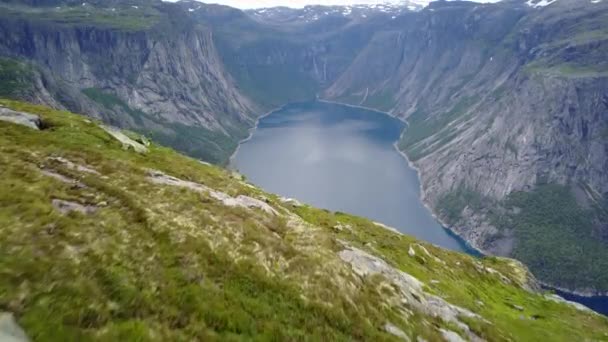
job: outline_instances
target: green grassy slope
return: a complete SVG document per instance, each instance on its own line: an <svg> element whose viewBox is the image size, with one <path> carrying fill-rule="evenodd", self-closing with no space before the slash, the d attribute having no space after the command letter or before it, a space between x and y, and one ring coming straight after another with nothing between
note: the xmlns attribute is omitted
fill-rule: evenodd
<svg viewBox="0 0 608 342"><path fill-rule="evenodd" d="M390 322L413 340L442 341L441 330L497 341L571 341L608 339L608 319L549 299L544 294L526 290L528 271L515 261L496 258L479 259L447 251L391 231L364 219L287 202L264 192L222 169L204 164L152 143L145 155L126 150L94 122L69 113L12 101L0 101L0 105L40 115L48 129L38 131L0 121L0 311L13 312L28 335L35 341L98 340L180 341L203 340L399 340L383 328ZM358 275L338 254L355 247L385 261L394 270L403 271L422 282L421 289L407 302L393 278L379 274ZM259 209L230 206L214 197L211 192L154 183L148 179L150 169L224 193L232 198L245 195L262 201L276 211L276 215ZM431 314L432 297L478 314L449 321ZM61 213L51 204L57 199L95 208L90 213Z"/></svg>

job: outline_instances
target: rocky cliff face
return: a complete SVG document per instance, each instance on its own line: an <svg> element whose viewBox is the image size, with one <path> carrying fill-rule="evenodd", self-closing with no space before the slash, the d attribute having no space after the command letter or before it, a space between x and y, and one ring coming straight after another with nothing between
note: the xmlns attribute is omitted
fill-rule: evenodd
<svg viewBox="0 0 608 342"><path fill-rule="evenodd" d="M0 23L0 54L28 61L33 67L53 101L41 97L39 102L71 109L98 118L115 125L146 131L153 131L152 135L161 135L189 152L189 142L175 137L181 135L177 126L200 128L201 134L212 132L229 140L238 140L252 123L254 105L239 92L232 79L226 72L214 45L210 30L192 21L184 10L173 4L140 1L131 3L92 3L85 6L72 6L68 3L56 3L57 7L34 7L26 9L17 9L5 4L7 10ZM234 147L221 146L211 153L202 152L199 156L218 161ZM74 19L81 15L88 17L97 17L99 21ZM205 148L212 149L217 142L203 142ZM44 18L41 11L51 12L50 18Z"/></svg>
<svg viewBox="0 0 608 342"><path fill-rule="evenodd" d="M410 125L399 144L420 171L426 202L460 234L479 248L497 254L518 256L549 282L585 292L607 291L608 282L603 271L587 269L584 265L602 265L607 251L604 208L608 192L608 181L604 171L608 166L607 116L608 66L607 4L585 3L564 0L545 7L535 8L521 2L482 6L464 3L445 3L432 5L420 13L403 16L401 25L379 31L350 67L325 93L328 98L381 109L408 119ZM544 184L555 184L569 189L562 196L573 196L575 206L593 218L582 223L579 214L569 216L569 242L556 226L530 216L513 202L518 191L533 192ZM555 216L559 201L555 200L555 208L534 209L538 216ZM554 275L560 269L575 272L569 279ZM533 234L541 231L541 226L555 227L546 236ZM552 249L563 256L533 252L540 249ZM556 244L532 243L531 239L553 240ZM573 244L587 252L567 251ZM592 285L576 279L589 278Z"/></svg>

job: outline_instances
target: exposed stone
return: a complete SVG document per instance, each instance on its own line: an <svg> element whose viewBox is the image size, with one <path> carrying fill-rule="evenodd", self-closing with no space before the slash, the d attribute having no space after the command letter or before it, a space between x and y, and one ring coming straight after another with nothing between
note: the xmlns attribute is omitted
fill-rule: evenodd
<svg viewBox="0 0 608 342"><path fill-rule="evenodd" d="M466 342L460 335L455 332L450 330L440 329L440 331L442 334L442 335L447 342Z"/></svg>
<svg viewBox="0 0 608 342"><path fill-rule="evenodd" d="M16 124L28 127L33 129L40 130L42 125L41 120L39 116L27 113L15 111L4 107L0 107L0 121L10 122Z"/></svg>
<svg viewBox="0 0 608 342"><path fill-rule="evenodd" d="M140 143L132 139L125 134L118 128L104 125L99 126L117 140L122 143L124 149L128 149L131 148L135 151L139 153L145 153L148 151L147 147Z"/></svg>
<svg viewBox="0 0 608 342"><path fill-rule="evenodd" d="M59 163L63 164L68 168L75 171L88 173L98 175L100 175L100 173L90 167L74 163L67 159L62 157L52 157L48 159L51 161L55 161Z"/></svg>
<svg viewBox="0 0 608 342"><path fill-rule="evenodd" d="M295 199L283 197L281 197L280 200L282 202L286 204L287 204L298 207L303 205L302 203Z"/></svg>
<svg viewBox="0 0 608 342"><path fill-rule="evenodd" d="M39 171L44 175L55 179L61 182L72 185L79 188L84 188L87 186L82 183L74 179L58 173L54 171L45 169L43 169Z"/></svg>
<svg viewBox="0 0 608 342"><path fill-rule="evenodd" d="M386 323L384 327L385 331L397 337L402 340L406 341L410 341L410 339L405 332L393 324L391 323Z"/></svg>
<svg viewBox="0 0 608 342"><path fill-rule="evenodd" d="M478 338L469 328L467 325L459 320L460 316L481 319L478 315L466 309L451 304L439 297L424 292L423 287L423 283L409 274L394 268L381 259L364 251L348 245L348 248L338 253L341 259L350 264L356 274L362 277L373 275L382 275L395 286L399 289L400 294L414 308L428 315L438 317L444 321L453 323L466 332L473 338Z"/></svg>
<svg viewBox="0 0 608 342"><path fill-rule="evenodd" d="M14 318L13 314L4 312L0 314L0 342L25 342L29 341L28 337L23 330L17 323Z"/></svg>
<svg viewBox="0 0 608 342"><path fill-rule="evenodd" d="M149 180L155 183L187 188L198 192L205 193L216 200L221 201L224 205L228 206L250 208L258 208L269 214L277 215L279 214L273 207L261 200L244 195L240 195L235 198L223 192L215 190L202 184L183 180L165 174L156 170L148 170Z"/></svg>
<svg viewBox="0 0 608 342"><path fill-rule="evenodd" d="M72 212L78 212L84 214L92 214L96 212L99 208L97 206L87 205L83 205L75 202L56 199L52 199L52 203L55 208L63 214L68 214Z"/></svg>
<svg viewBox="0 0 608 342"><path fill-rule="evenodd" d="M381 223L377 222L372 222L376 225L397 234L403 234L395 228L391 227Z"/></svg>
<svg viewBox="0 0 608 342"><path fill-rule="evenodd" d="M584 305L575 302L569 301L556 294L549 294L545 295L546 300L547 299L555 302L568 304L569 305L577 309L582 311L591 312L597 314L597 313Z"/></svg>

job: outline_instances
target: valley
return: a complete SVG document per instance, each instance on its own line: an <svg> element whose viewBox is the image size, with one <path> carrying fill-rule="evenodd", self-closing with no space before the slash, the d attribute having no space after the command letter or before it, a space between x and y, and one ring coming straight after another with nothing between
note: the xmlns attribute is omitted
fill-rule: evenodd
<svg viewBox="0 0 608 342"><path fill-rule="evenodd" d="M486 4L464 1L407 2L376 5L286 7L246 10L188 0L170 2L158 0L0 0L0 97L2 106L27 110L59 122L77 122L58 113L72 112L154 142L203 162L240 170L252 183L280 196L270 195L215 168L196 170L186 161L188 173L167 167L180 180L197 184L210 183L235 197L250 195L293 218L292 213L313 226L331 231L320 250L331 255L345 235L354 236L366 250L401 266L404 257L390 238L358 219L344 213L360 215L426 241L459 252L482 251L486 261L516 259L532 272L531 293L541 293L541 283L580 303L589 303L598 312L608 313L608 151L608 2L603 0L507 0ZM209 213L199 225L244 223L271 229L247 239L245 259L262 258L266 268L283 267L260 256L267 247L292 262L293 251L273 239L294 222L255 217L246 220L244 212L220 210L219 218ZM35 147L27 151L50 158L66 147L72 157L116 171L109 161L117 154L136 170L150 163L115 152L111 144L86 147L95 152L93 160L76 152L72 140L54 137L48 151ZM37 139L0 125L7 143L0 148L0 160L30 165L31 158L17 152ZM471 294L441 288L471 310L508 322L517 316L509 299L490 298L496 308L470 308ZM38 317L29 303L20 303L0 297L0 310L23 314L29 329L40 329L28 317ZM511 340L503 325L494 330L471 323L461 336ZM166 222L148 212L133 204L138 226L165 226ZM245 326L232 327L224 318L208 314L206 322L229 335ZM174 333L174 328L196 320L194 314L163 327L165 336L191 336L192 331ZM99 327L113 320L100 302L91 324ZM159 212L176 220L189 220L187 213L169 213L157 203ZM108 188L93 181L87 187L106 190L111 198L123 184ZM291 293L293 283L281 289L292 305L303 305ZM85 312L65 319L86 329ZM354 231L335 228L338 221L356 222ZM24 205L18 207L48 214L53 209L41 204L34 208ZM286 196L324 210L284 202ZM62 201L73 201L74 193L61 188ZM240 230L221 239L242 242ZM535 310L553 306L535 298ZM195 245L219 243L198 236ZM150 251L143 249L129 260L138 261ZM86 140L101 136L96 130L87 131ZM421 335L439 338L437 328ZM16 137L22 139L17 148L7 142ZM378 248L365 245L367 237L378 243ZM160 160L183 160L163 153ZM11 179L19 179L19 171L10 168ZM87 222L79 214L68 223ZM344 325L331 330L342 338ZM118 273L141 279L121 267ZM371 327L358 336L375 336ZM12 279L20 278L12 261ZM257 330L248 324L245 330L253 336ZM224 281L214 277L209 288ZM168 288L164 294L179 302ZM401 326L411 338L417 333ZM45 190L60 191L44 182ZM576 334L569 327L561 336ZM325 318L341 316L332 310ZM28 171L21 176L38 180ZM128 198L143 190L131 189ZM269 279L255 276L260 285ZM11 218L2 208L0 218ZM464 277L474 279L468 268ZM6 289L16 286L0 282Z"/></svg>

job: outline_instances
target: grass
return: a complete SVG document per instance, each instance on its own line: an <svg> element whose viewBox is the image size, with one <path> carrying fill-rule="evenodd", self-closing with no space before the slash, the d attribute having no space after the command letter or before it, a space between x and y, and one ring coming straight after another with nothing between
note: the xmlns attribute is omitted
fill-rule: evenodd
<svg viewBox="0 0 608 342"><path fill-rule="evenodd" d="M606 337L608 319L545 299L542 293L533 293L521 288L528 281L525 269L513 261L495 258L479 259L441 249L386 230L365 219L303 206L284 205L276 196L254 188L223 169L203 164L153 143L145 155L126 150L93 122L72 114L18 102L0 100L1 105L40 115L48 128L40 132L0 121L0 310L13 312L31 340L137 340L141 341L192 340L334 340L339 341L396 339L382 329L389 320L414 340L419 337L429 341L439 340L439 328L458 330L455 326L404 304L382 276L358 277L336 254L345 242L363 249L426 283L424 290L480 314L488 323L475 319L468 324L488 340L598 340ZM146 180L146 169L156 169L178 178L199 183L233 196L246 195L262 199L281 213L274 217L261 211L226 206L205 194L178 187L156 185ZM60 214L51 204L52 198L99 206L95 214ZM99 175L77 171L49 158L58 156L99 171ZM77 180L85 186L77 187L41 174L41 167ZM504 281L496 274L484 270L490 266L510 280ZM409 247L416 249L416 258L408 255ZM513 309L513 304L525 307L523 313ZM350 228L336 230L337 223Z"/></svg>

